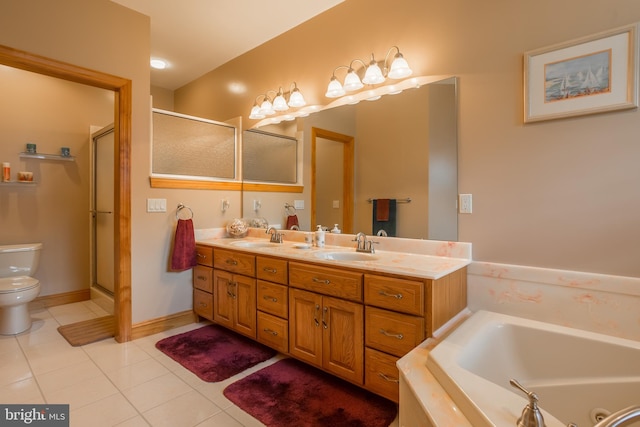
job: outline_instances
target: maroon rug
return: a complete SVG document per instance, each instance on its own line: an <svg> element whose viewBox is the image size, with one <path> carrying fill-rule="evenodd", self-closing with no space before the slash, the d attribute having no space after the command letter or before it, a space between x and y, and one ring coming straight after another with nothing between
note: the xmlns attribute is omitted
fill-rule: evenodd
<svg viewBox="0 0 640 427"><path fill-rule="evenodd" d="M296 360L290 358L279 361L248 376L226 387L223 394L242 409L269 427L388 427L396 417L397 407L395 403Z"/></svg>
<svg viewBox="0 0 640 427"><path fill-rule="evenodd" d="M211 325L160 340L156 344L157 348L205 381L210 382L217 382L222 381L272 357L276 355L276 351L218 325Z"/></svg>

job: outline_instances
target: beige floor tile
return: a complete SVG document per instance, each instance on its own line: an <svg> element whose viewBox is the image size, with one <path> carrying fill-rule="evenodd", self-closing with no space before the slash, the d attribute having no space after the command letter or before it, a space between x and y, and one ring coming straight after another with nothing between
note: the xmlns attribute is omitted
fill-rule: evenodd
<svg viewBox="0 0 640 427"><path fill-rule="evenodd" d="M27 359L19 347L11 352L5 352L0 355L0 386L24 380L32 377L32 372Z"/></svg>
<svg viewBox="0 0 640 427"><path fill-rule="evenodd" d="M12 353L18 351L20 351L20 347L17 340L14 336L0 336L0 355L7 353Z"/></svg>
<svg viewBox="0 0 640 427"><path fill-rule="evenodd" d="M37 376L37 380L40 387L44 393L50 394L58 390L67 388L90 380L96 378L102 377L104 374L90 359L77 364L52 371L41 374Z"/></svg>
<svg viewBox="0 0 640 427"><path fill-rule="evenodd" d="M192 390L189 386L172 373L169 373L149 381L126 390L121 391L124 395L140 412L144 412L175 398Z"/></svg>
<svg viewBox="0 0 640 427"><path fill-rule="evenodd" d="M70 427L111 427L131 419L139 415L133 406L120 394L115 394L108 397L82 407L78 409L72 409L70 415ZM140 425L146 426L148 424L145 423Z"/></svg>
<svg viewBox="0 0 640 427"><path fill-rule="evenodd" d="M225 410L225 412L235 419L245 427L265 427L263 423L262 423L245 412L237 406L233 406Z"/></svg>
<svg viewBox="0 0 640 427"><path fill-rule="evenodd" d="M239 421L235 419L225 412L221 412L206 420L196 426L197 427L245 427Z"/></svg>
<svg viewBox="0 0 640 427"><path fill-rule="evenodd" d="M169 373L170 371L156 360L152 358L147 359L106 373L113 383L121 390L125 390L144 383L153 379Z"/></svg>
<svg viewBox="0 0 640 427"><path fill-rule="evenodd" d="M62 339L32 346L24 349L26 355L31 366L32 371L37 375L63 368L76 365L82 362L89 360L89 357L81 347L73 347L68 344L66 340Z"/></svg>
<svg viewBox="0 0 640 427"><path fill-rule="evenodd" d="M64 404L69 404L71 411L75 411L85 406L99 401L120 392L118 390L103 374L102 376L93 378L80 382L68 387L48 392L43 391L47 403Z"/></svg>
<svg viewBox="0 0 640 427"><path fill-rule="evenodd" d="M38 384L34 378L29 378L24 380L5 385L0 387L0 401L4 404L41 404L45 403L44 398L38 386Z"/></svg>
<svg viewBox="0 0 640 427"><path fill-rule="evenodd" d="M108 339L84 346L83 348L95 363L105 372L113 372L123 367L131 365L144 360L152 358L148 353L141 349L134 342L118 343L113 339Z"/></svg>
<svg viewBox="0 0 640 427"><path fill-rule="evenodd" d="M153 408L143 413L144 418L154 427L175 427L179 426L192 427L216 414L220 413L221 409L196 391L191 391L167 402Z"/></svg>
<svg viewBox="0 0 640 427"><path fill-rule="evenodd" d="M137 416L133 418L125 421L114 426L115 427L148 427L150 426L142 416Z"/></svg>

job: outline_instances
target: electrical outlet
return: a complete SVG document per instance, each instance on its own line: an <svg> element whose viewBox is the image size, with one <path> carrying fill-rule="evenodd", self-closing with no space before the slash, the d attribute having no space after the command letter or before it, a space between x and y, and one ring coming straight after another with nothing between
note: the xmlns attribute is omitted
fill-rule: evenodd
<svg viewBox="0 0 640 427"><path fill-rule="evenodd" d="M459 197L459 213L464 214L471 214L472 212L472 194L460 194Z"/></svg>

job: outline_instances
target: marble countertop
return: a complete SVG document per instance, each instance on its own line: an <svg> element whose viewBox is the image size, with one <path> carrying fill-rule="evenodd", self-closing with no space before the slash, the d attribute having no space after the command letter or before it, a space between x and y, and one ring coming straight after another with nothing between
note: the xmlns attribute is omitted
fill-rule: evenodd
<svg viewBox="0 0 640 427"><path fill-rule="evenodd" d="M352 268L375 272L397 274L427 279L439 279L470 264L471 259L399 251L375 250L375 259L369 260L341 260L325 259L318 256L319 253L336 252L355 252L355 243L343 235L333 243L343 243L327 245L323 248L318 248L314 246L304 245L302 241L286 240L281 244L275 244L264 247L242 247L240 242L270 242L263 232L263 237L258 234L240 239L228 238L223 235L211 236L197 236L197 243L220 248L231 249L243 252L287 258L291 260L311 262L327 266Z"/></svg>

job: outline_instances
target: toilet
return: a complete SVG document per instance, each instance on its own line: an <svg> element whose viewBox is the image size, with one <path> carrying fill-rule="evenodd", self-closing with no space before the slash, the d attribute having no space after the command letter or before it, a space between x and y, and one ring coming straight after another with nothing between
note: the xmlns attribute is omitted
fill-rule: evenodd
<svg viewBox="0 0 640 427"><path fill-rule="evenodd" d="M31 318L29 312L28 303L36 298L40 292L40 284L38 280L32 277L38 266L40 251L42 247L42 243L33 243L29 244L0 245L0 335L14 335L25 331L31 328Z"/></svg>

